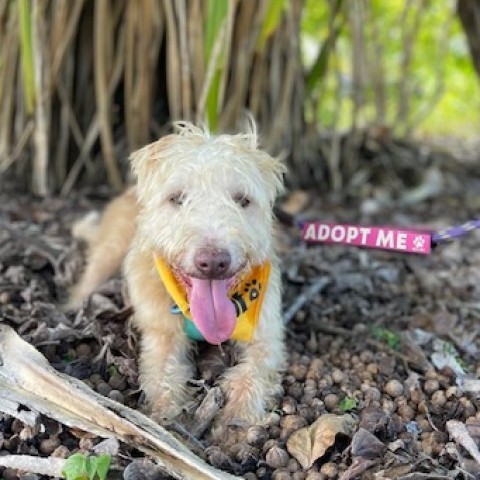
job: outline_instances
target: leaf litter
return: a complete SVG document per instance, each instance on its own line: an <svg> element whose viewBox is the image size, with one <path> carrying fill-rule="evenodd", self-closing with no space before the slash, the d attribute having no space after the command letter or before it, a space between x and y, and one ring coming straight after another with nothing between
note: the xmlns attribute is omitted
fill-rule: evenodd
<svg viewBox="0 0 480 480"><path fill-rule="evenodd" d="M279 227L284 285L284 312L288 312L287 339L289 361L283 382L284 394L278 397L263 423L245 430L240 425L231 427L225 440L218 445L210 436L210 426L224 399L214 383L222 371L238 359L238 351L227 345L222 356L217 349L199 345L196 381L189 386L195 398L184 415L169 426L185 443L213 464L248 479L380 478L472 478L479 475L478 450L480 443L480 343L479 339L480 297L480 237L478 233L435 250L431 257L424 258L335 246L307 248L292 227ZM131 311L120 276L108 282L78 312L63 312L59 306L80 271L83 260L83 247L70 237L68 227L75 218L104 202L91 196L79 195L66 199L37 199L1 192L0 217L0 321L12 326L27 340L38 348L57 369L81 379L96 391L140 410L143 406L136 367L137 339L128 322ZM473 175L457 166L444 170L443 195L423 187L409 192L402 207L394 210L392 201L368 209L363 207L376 196L372 189L349 190L341 200L324 197L321 202L301 191L289 206L301 218L364 224L394 224L438 229L469 219L476 211ZM15 411L2 404L0 412L0 453L66 457L74 453L93 455L103 440L76 435L71 429L33 412ZM113 448L113 470L130 478L148 464L139 466L138 454L121 445ZM339 419L359 417L344 433L334 425ZM4 469L0 473L5 480L21 478L15 469ZM288 445L300 438L298 453L292 454ZM331 418L321 429L322 418ZM425 177L424 186L432 183Z"/></svg>

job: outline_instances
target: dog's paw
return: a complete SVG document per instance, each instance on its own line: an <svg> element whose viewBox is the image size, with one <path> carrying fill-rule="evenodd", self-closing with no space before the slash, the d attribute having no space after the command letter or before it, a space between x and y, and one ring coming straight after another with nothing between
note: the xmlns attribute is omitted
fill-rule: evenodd
<svg viewBox="0 0 480 480"><path fill-rule="evenodd" d="M60 308L64 311L72 311L79 310L92 292L90 289L86 290L85 287L80 284L77 284L72 287L68 293L67 298L61 303Z"/></svg>
<svg viewBox="0 0 480 480"><path fill-rule="evenodd" d="M175 388L163 386L161 390L154 393L150 388L148 392L145 390L147 402L147 408L152 418L157 421L164 420L171 420L177 417L183 412L190 409L193 401L192 398L192 393L186 386L179 383Z"/></svg>
<svg viewBox="0 0 480 480"><path fill-rule="evenodd" d="M226 397L226 404L221 414L220 421L224 426L245 427L261 421L265 413L266 401L266 393L264 388L250 378L235 375L224 381L222 385L222 389L225 393Z"/></svg>
<svg viewBox="0 0 480 480"><path fill-rule="evenodd" d="M238 364L237 367L232 368L223 380L221 386L226 398L225 406L215 424L213 431L214 437L221 437L229 428L242 429L261 422L265 418L266 409L273 407L282 391L280 373L275 371L269 375L264 377L252 375L251 371Z"/></svg>
<svg viewBox="0 0 480 480"><path fill-rule="evenodd" d="M60 309L64 312L76 311L80 309L82 307L83 303L83 299L76 298L76 297L71 295L64 301L59 305Z"/></svg>

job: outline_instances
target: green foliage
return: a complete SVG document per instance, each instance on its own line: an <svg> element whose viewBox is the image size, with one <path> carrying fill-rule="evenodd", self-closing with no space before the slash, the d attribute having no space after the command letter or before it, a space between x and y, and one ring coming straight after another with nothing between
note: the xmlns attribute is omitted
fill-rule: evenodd
<svg viewBox="0 0 480 480"><path fill-rule="evenodd" d="M205 57L206 67L207 69L211 60L221 30L227 20L229 4L228 0L208 0L207 5L207 11L205 29ZM222 74L222 70L225 68L224 51L222 53L216 61L213 72L213 76L207 96L206 107L207 117L209 126L214 132L218 127L218 107ZM220 48L225 49L225 44Z"/></svg>
<svg viewBox="0 0 480 480"><path fill-rule="evenodd" d="M69 351L62 356L62 360L66 363L71 363L76 360L77 357L76 356L74 352L70 351Z"/></svg>
<svg viewBox="0 0 480 480"><path fill-rule="evenodd" d="M213 131L216 131L218 127L220 105L223 85L222 84L227 73L228 64L227 51L226 53L227 42L223 41L220 46L217 42L222 41L222 29L226 28L226 22L228 22L229 8L233 8L234 3L227 0L208 0L205 24L205 48L204 52L205 58L205 66L206 70L211 71L212 75L208 90L206 102L206 115L209 128ZM278 27L282 17L283 12L288 8L288 4L287 0L269 0L266 11L261 30L258 37L256 47L256 52L263 52L266 42ZM209 64L213 61L214 65Z"/></svg>
<svg viewBox="0 0 480 480"><path fill-rule="evenodd" d="M413 131L421 135L450 134L462 136L477 135L477 127L480 121L480 85L473 66L464 33L455 11L455 2L388 2L373 0L356 3L357 9L353 11L354 2L343 2L339 11L335 14L339 1L322 2L307 0L302 19L302 41L304 62L307 68L307 91L313 110L309 112L311 121L318 121L322 126L343 129L351 127L354 110L357 107L357 125L364 126L383 124L399 134ZM359 103L355 106L354 91L356 80L352 58L361 52L361 88ZM359 12L361 17L362 46L355 43L353 19Z"/></svg>
<svg viewBox="0 0 480 480"><path fill-rule="evenodd" d="M306 77L306 84L307 92L311 93L316 88L323 82L328 72L328 68L330 56L334 53L335 44L344 22L343 23L344 16L341 15L343 0L335 0L330 12L328 22L329 27L321 44L316 59Z"/></svg>
<svg viewBox="0 0 480 480"><path fill-rule="evenodd" d="M104 480L107 478L107 474L110 467L111 459L109 455L90 456L88 457L80 453L76 453L68 458L62 471L62 473L67 480Z"/></svg>
<svg viewBox="0 0 480 480"><path fill-rule="evenodd" d="M228 0L207 0L207 11L205 29L205 58L207 65L209 61L215 44L215 41L226 18L228 10Z"/></svg>
<svg viewBox="0 0 480 480"><path fill-rule="evenodd" d="M20 27L19 31L20 35L21 53L22 51L21 57L23 70L23 84L26 109L29 114L33 112L35 100L35 88L34 65L32 49L32 29L31 8L31 4L30 0L18 0L17 4Z"/></svg>
<svg viewBox="0 0 480 480"><path fill-rule="evenodd" d="M283 11L287 8L288 4L287 4L286 0L270 0L260 34L258 39L257 46L257 51L263 51L265 44L267 40L274 32L277 28L281 19Z"/></svg>
<svg viewBox="0 0 480 480"><path fill-rule="evenodd" d="M342 399L339 405L339 409L344 413L349 412L356 409L358 405L357 401L354 397L348 396Z"/></svg>
<svg viewBox="0 0 480 480"><path fill-rule="evenodd" d="M385 343L392 349L397 351L400 350L401 342L400 335L385 328L375 326L371 329L373 337Z"/></svg>
<svg viewBox="0 0 480 480"><path fill-rule="evenodd" d="M442 343L443 347L443 353L448 356L452 357L462 369L466 372L470 370L469 366L459 355L457 350L453 344L450 342L446 341Z"/></svg>

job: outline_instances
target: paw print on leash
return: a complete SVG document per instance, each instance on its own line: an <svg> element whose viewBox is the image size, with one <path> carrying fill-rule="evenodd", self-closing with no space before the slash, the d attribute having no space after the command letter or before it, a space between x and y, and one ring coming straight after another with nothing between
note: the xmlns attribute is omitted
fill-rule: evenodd
<svg viewBox="0 0 480 480"><path fill-rule="evenodd" d="M414 249L417 250L423 251L425 247L425 238L422 236L419 235L414 238L412 244L413 242Z"/></svg>

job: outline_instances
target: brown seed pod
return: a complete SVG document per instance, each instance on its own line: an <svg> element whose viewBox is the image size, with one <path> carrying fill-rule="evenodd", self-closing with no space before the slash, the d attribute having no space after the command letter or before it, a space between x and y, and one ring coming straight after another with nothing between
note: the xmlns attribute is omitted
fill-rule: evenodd
<svg viewBox="0 0 480 480"><path fill-rule="evenodd" d="M317 471L310 469L306 476L305 480L323 480L325 479L324 475Z"/></svg>
<svg viewBox="0 0 480 480"><path fill-rule="evenodd" d="M281 468L283 469L278 469L274 471L271 478L273 479L271 480L289 480L291 479L291 475L289 471L286 469L285 469Z"/></svg>
<svg viewBox="0 0 480 480"><path fill-rule="evenodd" d="M337 476L338 472L337 466L333 463L332 462L328 462L324 464L323 464L320 469L320 473L326 477L327 479L334 478Z"/></svg>
<svg viewBox="0 0 480 480"><path fill-rule="evenodd" d="M337 384L341 384L344 381L345 377L344 373L339 369L337 368L333 370L331 374L333 383Z"/></svg>
<svg viewBox="0 0 480 480"><path fill-rule="evenodd" d="M440 386L440 385L437 379L430 379L426 381L424 385L424 391L428 394L430 395L434 393L439 390Z"/></svg>
<svg viewBox="0 0 480 480"><path fill-rule="evenodd" d="M290 457L286 450L277 446L274 446L267 452L266 457L266 462L269 467L276 469L286 467L288 464Z"/></svg>
<svg viewBox="0 0 480 480"><path fill-rule="evenodd" d="M273 447L275 447L279 445L279 444L278 440L274 439L270 439L266 441L262 447L262 452L264 455Z"/></svg>
<svg viewBox="0 0 480 480"><path fill-rule="evenodd" d="M445 391L441 390L437 390L432 394L431 399L432 406L434 409L438 409L442 407L446 404L446 398Z"/></svg>
<svg viewBox="0 0 480 480"><path fill-rule="evenodd" d="M404 389L403 384L399 381L395 379L392 379L387 382L384 387L384 392L388 395L393 398L396 398L404 394Z"/></svg>
<svg viewBox="0 0 480 480"><path fill-rule="evenodd" d="M127 384L125 377L117 373L115 373L110 377L109 382L108 382L112 389L122 391L126 388Z"/></svg>
<svg viewBox="0 0 480 480"><path fill-rule="evenodd" d="M51 455L60 445L60 439L57 437L52 437L41 440L39 448L40 452L46 455Z"/></svg>
<svg viewBox="0 0 480 480"><path fill-rule="evenodd" d="M324 399L325 406L328 411L330 411L334 410L337 406L340 400L339 396L335 394L331 393L327 395L326 395Z"/></svg>
<svg viewBox="0 0 480 480"><path fill-rule="evenodd" d="M64 445L61 445L55 449L52 453L51 456L55 458L65 458L69 457L71 453L69 449L69 448Z"/></svg>
<svg viewBox="0 0 480 480"><path fill-rule="evenodd" d="M285 397L283 400L281 410L287 415L291 415L295 413L296 411L297 402L291 397Z"/></svg>

